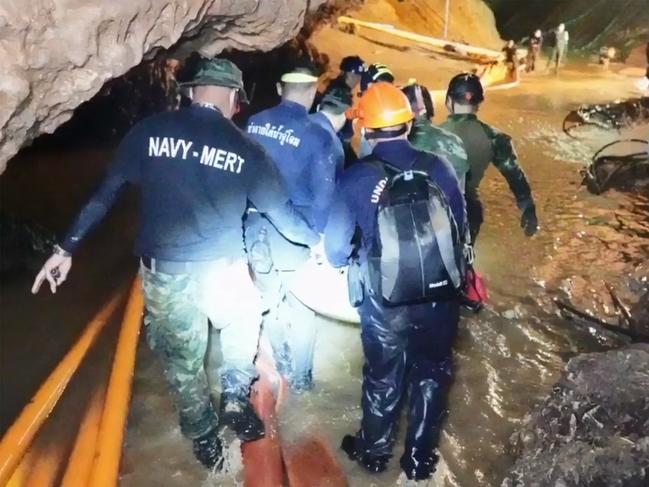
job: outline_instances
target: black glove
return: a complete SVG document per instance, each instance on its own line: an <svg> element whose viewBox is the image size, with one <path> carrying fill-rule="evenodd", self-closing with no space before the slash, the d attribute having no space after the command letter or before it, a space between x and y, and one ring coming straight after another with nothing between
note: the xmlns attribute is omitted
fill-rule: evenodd
<svg viewBox="0 0 649 487"><path fill-rule="evenodd" d="M536 214L535 207L534 203L526 207L523 211L521 217L521 227L524 229L526 236L530 237L534 235L538 230L538 220Z"/></svg>

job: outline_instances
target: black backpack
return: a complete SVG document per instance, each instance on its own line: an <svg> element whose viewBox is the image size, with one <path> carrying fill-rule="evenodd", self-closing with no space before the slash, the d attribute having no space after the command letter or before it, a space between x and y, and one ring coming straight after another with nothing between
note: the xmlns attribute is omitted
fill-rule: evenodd
<svg viewBox="0 0 649 487"><path fill-rule="evenodd" d="M388 177L378 204L375 237L368 251L368 262L370 285L376 294L382 296L384 305L391 306L448 300L460 297L463 288L467 262L471 253L465 231L459 228L444 193L438 185L431 181L427 173L418 167L425 157L422 153L415 161L410 170L405 171L380 160L373 161Z"/></svg>

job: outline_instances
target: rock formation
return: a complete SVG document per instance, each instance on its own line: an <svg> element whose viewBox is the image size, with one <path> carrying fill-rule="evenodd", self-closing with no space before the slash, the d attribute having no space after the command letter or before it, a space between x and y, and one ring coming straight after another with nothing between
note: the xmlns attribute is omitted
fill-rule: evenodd
<svg viewBox="0 0 649 487"><path fill-rule="evenodd" d="M3 67L0 86L0 174L5 170L7 160L25 144L42 133L50 133L69 118L76 107L93 96L107 80L121 75L160 49L172 48L181 56L193 50L199 50L207 56L215 55L228 47L243 50L268 50L293 37L299 31L307 11L321 5L322 0L125 0L1 0L0 5L0 63Z"/></svg>
<svg viewBox="0 0 649 487"><path fill-rule="evenodd" d="M649 344L636 344L612 352L583 354L569 361L566 374L554 387L551 396L528 416L522 429L512 437L512 445L519 458L503 483L503 487L593 487L597 486L620 487L649 486L649 375L646 370L649 359Z"/></svg>

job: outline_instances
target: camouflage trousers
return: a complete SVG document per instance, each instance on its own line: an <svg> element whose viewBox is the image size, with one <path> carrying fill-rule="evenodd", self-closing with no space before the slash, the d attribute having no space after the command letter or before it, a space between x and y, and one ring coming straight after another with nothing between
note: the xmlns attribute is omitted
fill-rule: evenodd
<svg viewBox="0 0 649 487"><path fill-rule="evenodd" d="M220 331L221 350L223 359L218 371L221 379L221 391L231 394L248 396L251 382L257 377L254 362L258 347L262 309L260 296L249 275L247 264L244 260L222 260L197 264L196 270L185 274L168 274L151 271L142 265L140 269L147 312L144 321L149 345L160 357L179 412L181 431L189 438L200 437L218 425L218 417L212 403L204 364L208 343L209 323Z"/></svg>

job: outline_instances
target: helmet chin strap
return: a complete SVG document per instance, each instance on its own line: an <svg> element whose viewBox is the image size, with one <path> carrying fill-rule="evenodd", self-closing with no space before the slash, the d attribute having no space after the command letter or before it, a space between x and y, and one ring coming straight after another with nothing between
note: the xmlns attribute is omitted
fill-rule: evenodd
<svg viewBox="0 0 649 487"><path fill-rule="evenodd" d="M368 140L373 140L390 139L398 137L407 133L408 131L408 125L404 123L401 128L394 130L377 130L369 132L365 130L365 138Z"/></svg>

